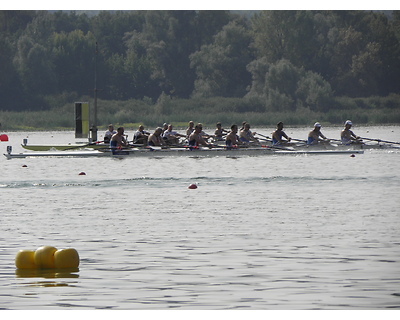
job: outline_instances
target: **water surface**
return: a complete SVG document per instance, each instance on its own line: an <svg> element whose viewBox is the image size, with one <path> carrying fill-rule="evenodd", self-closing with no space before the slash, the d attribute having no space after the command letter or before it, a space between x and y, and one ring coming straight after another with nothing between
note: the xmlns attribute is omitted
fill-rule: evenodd
<svg viewBox="0 0 400 320"><path fill-rule="evenodd" d="M52 158L0 159L0 189L2 202L0 220L0 304L2 309L20 310L25 309L97 309L164 310L169 309L206 310L293 310L332 309L358 310L367 309L400 309L400 213L399 208L400 178L400 152L395 150L372 150L351 158L348 154L305 156L201 157L129 158L125 159L91 158ZM60 248L74 247L82 259L78 272L53 271L22 273L15 270L14 255L21 249L35 249L43 245L50 245ZM13 145L14 152L23 152L19 145L27 135L30 143L58 143L71 142L73 132L50 132L46 133L8 133L10 141L0 145L4 154L7 145ZM400 127L359 127L357 134L394 141L400 140ZM304 138L308 128L286 129L293 137ZM338 133L338 128L326 128L324 132L328 137ZM199 186L195 191L187 188L193 182Z"/></svg>

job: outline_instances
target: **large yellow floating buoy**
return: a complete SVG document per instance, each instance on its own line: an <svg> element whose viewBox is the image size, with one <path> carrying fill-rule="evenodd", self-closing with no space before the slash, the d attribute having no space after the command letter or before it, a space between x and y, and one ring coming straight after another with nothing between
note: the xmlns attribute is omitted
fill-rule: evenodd
<svg viewBox="0 0 400 320"><path fill-rule="evenodd" d="M53 268L55 267L54 260L54 255L57 250L55 247L49 246L42 246L35 251L34 259L35 263L38 268Z"/></svg>
<svg viewBox="0 0 400 320"><path fill-rule="evenodd" d="M57 250L54 254L54 260L55 268L77 268L79 265L80 260L79 257L78 253L75 249L71 248L67 248L69 249L65 249Z"/></svg>
<svg viewBox="0 0 400 320"><path fill-rule="evenodd" d="M29 250L20 250L17 254L15 258L15 264L18 269L32 269L37 268L42 269L57 268L78 268L80 260L78 252L74 248L62 249L58 250L54 247L50 246L42 246L35 251Z"/></svg>
<svg viewBox="0 0 400 320"><path fill-rule="evenodd" d="M17 254L15 260L15 264L18 269L30 269L37 268L36 263L35 265L34 257L35 251L29 250L20 250Z"/></svg>

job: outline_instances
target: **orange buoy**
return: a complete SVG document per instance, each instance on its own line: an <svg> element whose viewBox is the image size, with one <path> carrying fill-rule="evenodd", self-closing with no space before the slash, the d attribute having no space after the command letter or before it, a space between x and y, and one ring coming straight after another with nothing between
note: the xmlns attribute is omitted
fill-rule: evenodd
<svg viewBox="0 0 400 320"><path fill-rule="evenodd" d="M86 173L84 172L80 172L79 175L86 175Z"/></svg>
<svg viewBox="0 0 400 320"><path fill-rule="evenodd" d="M191 189L197 189L197 185L195 184L190 184L188 188Z"/></svg>

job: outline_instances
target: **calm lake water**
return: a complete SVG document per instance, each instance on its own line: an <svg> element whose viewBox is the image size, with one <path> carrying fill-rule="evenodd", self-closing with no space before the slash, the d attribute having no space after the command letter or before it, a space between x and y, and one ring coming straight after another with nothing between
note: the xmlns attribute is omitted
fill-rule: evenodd
<svg viewBox="0 0 400 320"><path fill-rule="evenodd" d="M8 160L1 154L0 171L1 212L0 219L0 309L17 310L35 309L39 310L88 309L155 310L177 309L196 310L363 310L367 309L386 310L400 309L400 150L366 150L352 158L347 154L331 155L214 157L197 158L183 157L113 159L109 158L32 158ZM43 245L50 245L60 249L72 247L78 251L81 259L79 271L73 272L54 271L23 273L16 272L14 258L19 249L34 250ZM26 136L31 144L75 142L73 132L7 132L10 142L0 142L2 154L10 144L15 152L23 152L19 145ZM385 127L355 127L353 131L362 136L400 142L400 126ZM305 139L309 128L286 129L293 138ZM322 128L325 135L338 139L341 128ZM269 136L272 130L265 129L254 130ZM187 187L195 182L199 187L193 191ZM128 130L131 138L134 130Z"/></svg>

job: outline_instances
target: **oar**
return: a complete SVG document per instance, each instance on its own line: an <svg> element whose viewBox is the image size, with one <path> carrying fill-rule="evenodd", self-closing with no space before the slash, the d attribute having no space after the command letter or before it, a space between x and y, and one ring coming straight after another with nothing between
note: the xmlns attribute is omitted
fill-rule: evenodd
<svg viewBox="0 0 400 320"><path fill-rule="evenodd" d="M263 137L270 141L273 140L269 137L264 135L257 132L256 134L261 136L262 137Z"/></svg>
<svg viewBox="0 0 400 320"><path fill-rule="evenodd" d="M400 146L400 142L395 142L389 141L378 139L374 139L362 137L359 138L366 140L373 141L374 141L386 143L391 144L399 144Z"/></svg>
<svg viewBox="0 0 400 320"><path fill-rule="evenodd" d="M307 140L303 140L299 139L291 138L291 140L300 142L305 143L307 142Z"/></svg>

